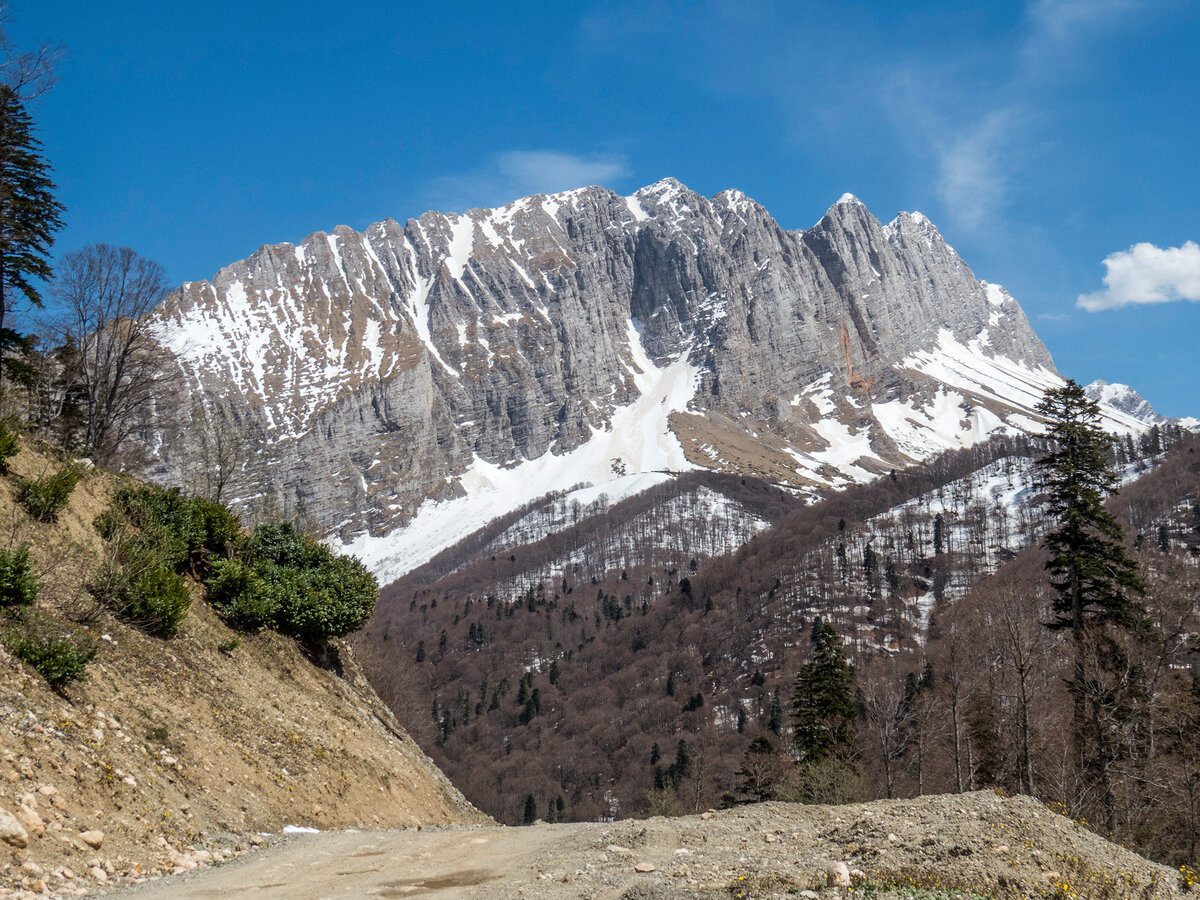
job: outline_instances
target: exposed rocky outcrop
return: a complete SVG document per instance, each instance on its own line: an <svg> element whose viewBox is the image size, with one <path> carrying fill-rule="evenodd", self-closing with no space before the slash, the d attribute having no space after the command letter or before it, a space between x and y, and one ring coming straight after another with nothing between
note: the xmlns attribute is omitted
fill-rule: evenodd
<svg viewBox="0 0 1200 900"><path fill-rule="evenodd" d="M976 278L924 215L904 213L884 226L855 198L846 194L809 230L786 231L758 203L733 190L706 198L669 178L624 197L599 187L521 199L503 208L376 223L360 233L344 227L291 244L270 245L220 271L211 282L186 283L159 309L160 332L208 403L254 438L264 460L241 490L242 498L271 496L344 539L363 532L383 535L409 520L423 500L461 493L458 477L477 459L504 466L575 449L609 426L613 412L638 398L639 357L662 365L683 358L695 369L694 394L673 424L691 464L768 476L801 489L860 479L995 431L1029 428L1031 406L1057 376L1047 352L1011 295ZM186 456L173 441L165 447L160 477L181 477ZM763 448L758 461L744 462L746 435Z"/></svg>

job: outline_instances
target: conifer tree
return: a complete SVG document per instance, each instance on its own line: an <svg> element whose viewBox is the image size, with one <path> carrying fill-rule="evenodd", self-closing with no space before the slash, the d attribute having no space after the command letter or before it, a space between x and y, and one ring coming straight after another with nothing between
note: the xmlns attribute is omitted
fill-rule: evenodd
<svg viewBox="0 0 1200 900"><path fill-rule="evenodd" d="M840 639L832 626L818 617L813 622L811 635L812 653L810 661L801 667L796 677L793 696L794 742L801 761L817 763L830 759L851 760L857 755L855 676L853 668L846 659Z"/></svg>
<svg viewBox="0 0 1200 900"><path fill-rule="evenodd" d="M1099 428L1099 408L1072 379L1063 388L1049 389L1037 409L1048 419L1048 434L1056 444L1052 452L1038 461L1041 487L1046 490L1049 512L1056 526L1042 541L1050 556L1046 564L1056 596L1057 627L1070 627L1078 639L1089 623L1109 623L1131 628L1145 617L1141 605L1132 598L1143 591L1136 564L1122 547L1122 528L1103 503L1106 496L1116 493L1118 481L1107 456L1114 440Z"/></svg>
<svg viewBox="0 0 1200 900"><path fill-rule="evenodd" d="M21 296L35 306L41 306L41 297L36 282L50 278L49 254L55 232L61 227L63 207L54 197L55 186L49 176L50 168L41 155L41 144L33 135L32 120L15 90L7 84L0 84L0 335L8 335L10 343L15 334L5 329L7 313Z"/></svg>
<svg viewBox="0 0 1200 900"><path fill-rule="evenodd" d="M1120 751L1102 721L1120 705L1130 686L1115 690L1108 675L1122 667L1124 654L1111 629L1140 632L1146 625L1145 611L1136 597L1144 591L1135 561L1129 557L1122 543L1122 528L1103 503L1106 496L1116 493L1118 481L1108 459L1113 439L1099 428L1099 408L1072 379L1061 388L1049 389L1037 408L1047 419L1047 432L1054 442L1054 450L1038 462L1041 487L1046 491L1048 510L1055 527L1042 540L1049 557L1046 566L1055 595L1053 609L1057 617L1050 627L1071 629L1073 649L1073 675L1069 686L1074 706L1072 729L1075 759L1102 784L1105 810L1111 825L1115 810L1110 780L1111 767Z"/></svg>

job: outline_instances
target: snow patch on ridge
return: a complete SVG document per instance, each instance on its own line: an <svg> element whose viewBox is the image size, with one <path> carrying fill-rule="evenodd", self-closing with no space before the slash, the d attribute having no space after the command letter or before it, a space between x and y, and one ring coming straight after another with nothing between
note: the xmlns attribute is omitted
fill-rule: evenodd
<svg viewBox="0 0 1200 900"><path fill-rule="evenodd" d="M455 279L461 281L464 270L470 259L474 246L475 222L466 215L459 217L452 227L451 236L446 256L445 263L451 274Z"/></svg>
<svg viewBox="0 0 1200 900"><path fill-rule="evenodd" d="M564 455L545 454L507 469L477 457L458 481L467 495L447 501L425 501L410 524L379 538L363 534L340 548L359 557L383 583L395 580L493 519L546 494L582 483L591 485L570 495L585 504L604 492L614 503L670 478L668 472L695 469L686 459L682 447L668 425L669 414L686 409L698 385L699 369L688 363L686 352L669 365L660 369L649 359L638 336L635 322L628 322L629 351L638 371L631 369L641 397L611 414L611 428L597 433L584 445Z"/></svg>
<svg viewBox="0 0 1200 900"><path fill-rule="evenodd" d="M963 345L948 328L939 331L937 350L919 351L902 361L897 368L914 370L937 380L967 397L974 396L992 399L1002 404L1032 413L1043 398L1046 390L1061 387L1065 382L1061 376L1041 366L1032 367L1002 356L991 356L983 351L982 341L977 339ZM1112 406L1101 404L1101 426L1107 431L1121 433L1141 433L1146 424ZM1034 432L1043 430L1035 421L1020 415L1008 415L1009 424L1027 431L1032 423ZM996 417L996 428L1004 424ZM978 439L986 437L986 431Z"/></svg>

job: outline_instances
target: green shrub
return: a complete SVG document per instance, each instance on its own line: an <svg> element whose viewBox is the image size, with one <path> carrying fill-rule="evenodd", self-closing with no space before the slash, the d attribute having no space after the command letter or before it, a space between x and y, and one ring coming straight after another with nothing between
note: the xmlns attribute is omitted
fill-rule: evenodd
<svg viewBox="0 0 1200 900"><path fill-rule="evenodd" d="M20 478L16 480L17 497L32 517L41 522L55 522L61 510L65 507L74 488L82 476L82 470L68 464L54 474L42 479L26 479Z"/></svg>
<svg viewBox="0 0 1200 900"><path fill-rule="evenodd" d="M324 546L296 531L290 523L271 523L258 526L254 531L251 540L251 551L257 559L266 560L282 567L297 569L305 569L332 557L332 553Z"/></svg>
<svg viewBox="0 0 1200 900"><path fill-rule="evenodd" d="M161 559L148 552L143 552L126 563L114 596L114 609L119 616L150 634L161 637L171 637L176 633L190 606L190 598L185 579Z"/></svg>
<svg viewBox="0 0 1200 900"><path fill-rule="evenodd" d="M30 561L28 544L14 550L0 548L0 607L31 606L35 603L38 591L38 583Z"/></svg>
<svg viewBox="0 0 1200 900"><path fill-rule="evenodd" d="M95 517L93 521L93 526L99 535L105 540L112 540L117 537L128 523L128 518L121 509L114 505L109 507Z"/></svg>
<svg viewBox="0 0 1200 900"><path fill-rule="evenodd" d="M278 592L255 571L238 560L216 560L211 567L209 578L205 582L209 600L230 626L243 631L257 631L274 626L280 606Z"/></svg>
<svg viewBox="0 0 1200 900"><path fill-rule="evenodd" d="M352 557L334 557L331 553L329 559L306 571L297 580L296 589L283 595L277 627L281 632L317 642L346 635L358 629L370 618L377 600L378 588L375 579L360 561Z"/></svg>
<svg viewBox="0 0 1200 900"><path fill-rule="evenodd" d="M155 636L170 637L176 633L190 606L190 597L185 579L175 571L153 547L145 544L139 539L122 543L122 562L115 561L101 568L90 586L93 595L123 620Z"/></svg>
<svg viewBox="0 0 1200 900"><path fill-rule="evenodd" d="M9 472L8 460L18 452L19 446L17 435L15 432L11 431L2 423L0 423L0 475L7 475Z"/></svg>
<svg viewBox="0 0 1200 900"><path fill-rule="evenodd" d="M315 645L348 634L362 626L370 617L379 594L376 580L356 558L336 556L329 548L295 530L289 523L260 525L245 544L243 560L216 560L206 581L209 600L231 626L244 630L259 630L267 626Z"/></svg>
<svg viewBox="0 0 1200 900"><path fill-rule="evenodd" d="M54 629L41 620L35 620L18 631L10 631L5 634L5 642L12 654L33 666L52 687L59 690L68 683L86 678L86 665L95 656L96 650L91 641L82 641L71 635L55 633Z"/></svg>
<svg viewBox="0 0 1200 900"><path fill-rule="evenodd" d="M162 558L179 571L187 568L204 569L208 556L225 554L230 546L240 538L242 531L238 518L220 503L184 495L177 487L168 489L143 484L124 488L118 492L112 507L96 520L95 525L102 535L110 536L119 530L118 525L127 521L139 529L150 543L158 547Z"/></svg>

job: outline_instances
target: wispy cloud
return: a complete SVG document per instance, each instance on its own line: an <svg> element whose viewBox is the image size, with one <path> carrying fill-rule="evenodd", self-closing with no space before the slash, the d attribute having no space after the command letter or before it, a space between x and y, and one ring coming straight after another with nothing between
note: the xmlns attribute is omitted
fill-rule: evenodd
<svg viewBox="0 0 1200 900"><path fill-rule="evenodd" d="M1137 243L1128 250L1112 253L1102 261L1107 271L1103 279L1105 290L1079 296L1076 305L1090 312L1112 309L1133 305L1165 303L1180 300L1200 302L1200 245L1189 240L1179 247L1160 248L1150 243Z"/></svg>
<svg viewBox="0 0 1200 900"><path fill-rule="evenodd" d="M938 177L937 192L948 213L962 226L973 230L978 228L1001 209L1005 202L1012 174L1008 165L1012 140L1018 129L1020 117L1014 109L1000 109L989 113L968 129L951 137L946 145L938 148Z"/></svg>
<svg viewBox="0 0 1200 900"><path fill-rule="evenodd" d="M628 159L624 154L575 154L554 150L542 149L503 152L495 155L484 166L468 172L442 176L434 180L427 193L437 208L461 210L473 207L499 206L521 197L541 193L550 193L599 184L611 187L614 182L631 174Z"/></svg>
<svg viewBox="0 0 1200 900"><path fill-rule="evenodd" d="M1009 52L1008 75L992 84L987 94L978 94L979 83L969 79L959 82L959 73L948 73L942 63L927 63L907 72L907 83L917 87L897 114L906 118L911 135L935 159L935 190L957 226L975 231L1002 212L1012 198L1014 186L1036 161L1047 121L1042 112L1045 91L1059 83L1065 71L1079 61L1090 38L1125 21L1141 4L1135 0L1034 0L1025 8L1025 29ZM960 84L976 85L974 93L965 96Z"/></svg>
<svg viewBox="0 0 1200 900"><path fill-rule="evenodd" d="M1069 321L1070 317L1068 314L1058 313L1042 313L1037 316L1038 320L1043 320L1059 322Z"/></svg>
<svg viewBox="0 0 1200 900"><path fill-rule="evenodd" d="M1136 10L1143 5L1139 0L1034 0L1027 9L1027 16L1035 27L1027 46L1027 50L1037 50L1041 41L1056 43L1070 40L1078 36L1081 29L1105 25L1115 18Z"/></svg>

